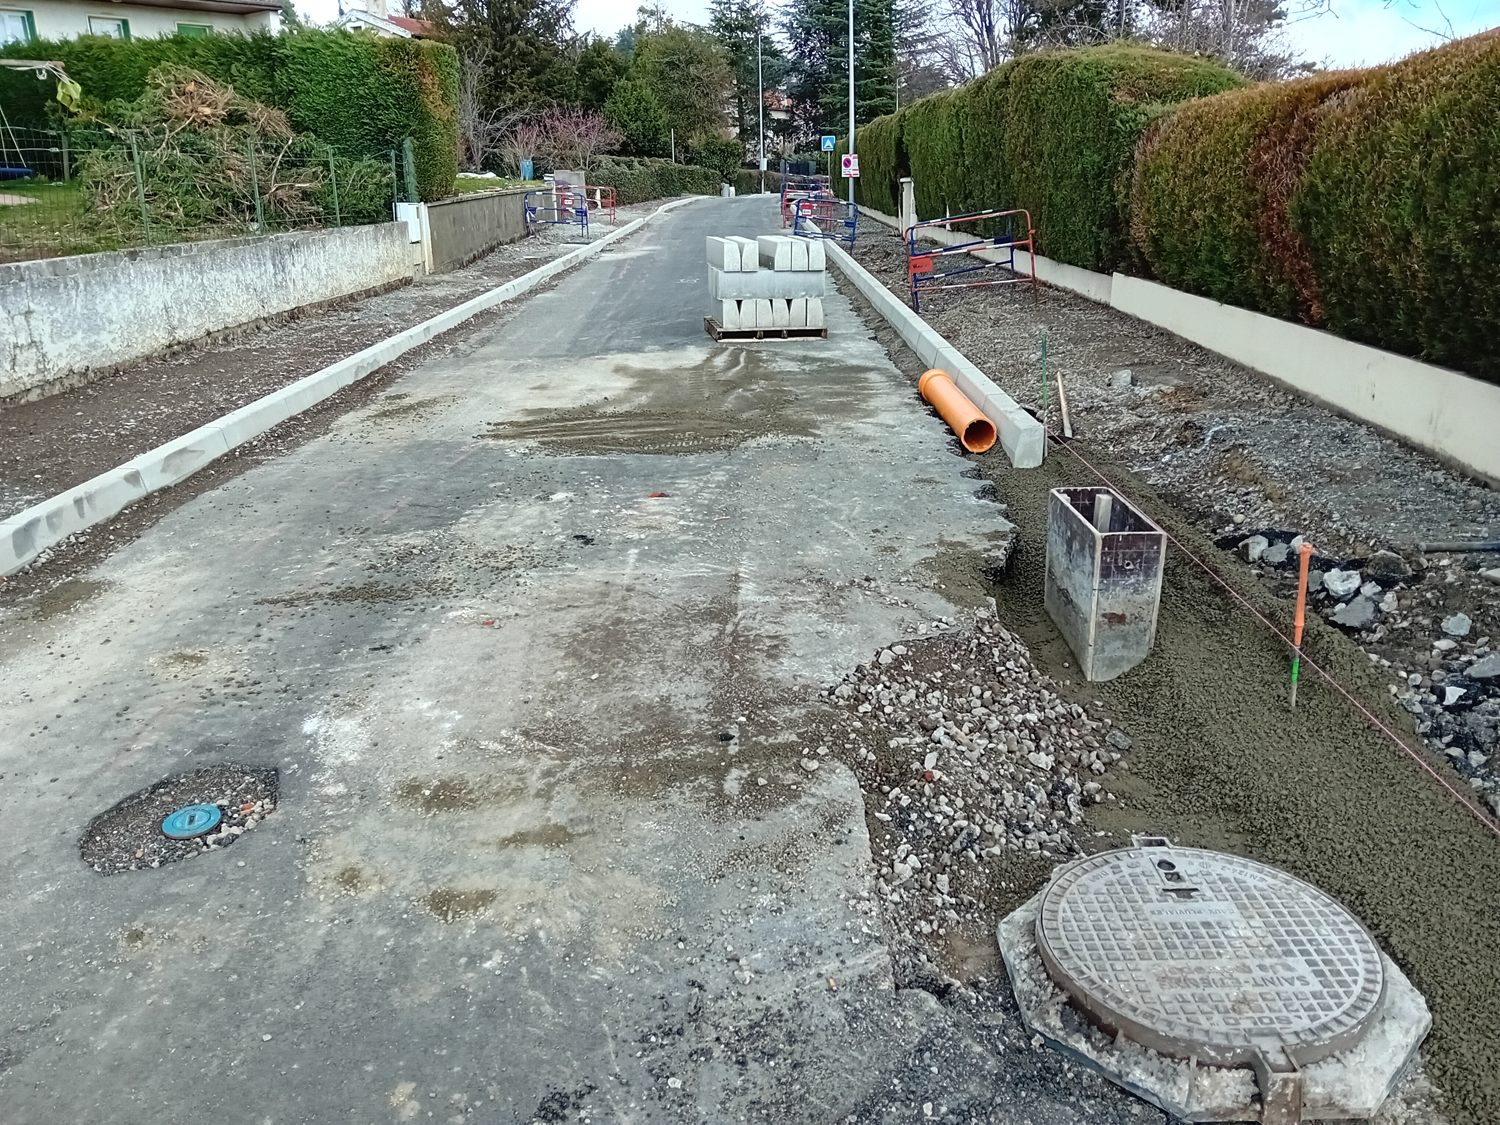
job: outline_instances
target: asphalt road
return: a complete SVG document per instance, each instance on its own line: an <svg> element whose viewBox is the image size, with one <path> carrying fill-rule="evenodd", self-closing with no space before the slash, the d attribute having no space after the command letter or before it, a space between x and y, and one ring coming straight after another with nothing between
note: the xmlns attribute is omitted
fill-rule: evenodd
<svg viewBox="0 0 1500 1125"><path fill-rule="evenodd" d="M813 692L916 624L952 612L935 558L954 547L1002 560L1013 528L842 297L828 299L829 340L716 346L705 336L704 234L765 233L776 225L770 200L701 200L662 218L453 354L429 362L317 439L182 506L87 575L0 620L0 886L0 1116L7 1122L141 1122L161 1117L250 1122L961 1120L1034 1122L1161 1121L1159 1113L1101 1086L1060 1081L1065 1065L981 1048L971 1018L895 981L874 901L862 799L851 774L831 759L809 774L795 739ZM280 769L279 809L231 847L166 867L101 876L81 862L76 842L91 817L156 780L223 762Z"/></svg>

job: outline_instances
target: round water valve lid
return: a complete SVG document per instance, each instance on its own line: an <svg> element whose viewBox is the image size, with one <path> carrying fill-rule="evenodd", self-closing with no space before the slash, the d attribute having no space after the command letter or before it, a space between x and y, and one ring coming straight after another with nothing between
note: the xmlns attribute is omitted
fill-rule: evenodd
<svg viewBox="0 0 1500 1125"><path fill-rule="evenodd" d="M210 831L219 824L222 814L217 806L209 804L196 804L179 809L167 816L162 824L162 831L166 836L176 839L188 839L202 835Z"/></svg>
<svg viewBox="0 0 1500 1125"><path fill-rule="evenodd" d="M1037 944L1048 973L1073 1001L1106 1028L1169 1056L1225 1066L1249 1065L1257 1054L1275 1055L1278 1048L1303 1065L1353 1046L1379 1016L1386 985L1379 948L1358 920L1330 896L1303 881L1252 860L1198 849L1172 847L1152 838L1129 848L1087 857L1061 868L1042 895L1036 925Z"/></svg>

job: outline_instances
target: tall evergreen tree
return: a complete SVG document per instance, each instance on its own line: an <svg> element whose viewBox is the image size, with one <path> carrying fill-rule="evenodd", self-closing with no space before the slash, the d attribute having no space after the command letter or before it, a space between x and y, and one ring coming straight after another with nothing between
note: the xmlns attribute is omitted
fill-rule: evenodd
<svg viewBox="0 0 1500 1125"><path fill-rule="evenodd" d="M793 78L787 91L793 103L800 140L806 143L821 132L847 133L849 88L847 67L848 37L848 0L791 0L784 12L784 30L790 45ZM863 124L896 109L896 33L895 0L854 0L855 73L854 78L856 125Z"/></svg>
<svg viewBox="0 0 1500 1125"><path fill-rule="evenodd" d="M787 60L779 44L772 34L774 21L763 0L712 0L710 29L722 45L729 62L732 81L732 123L746 154L757 154L760 122L759 90L775 91L781 85L787 70ZM760 39L757 55L757 33Z"/></svg>
<svg viewBox="0 0 1500 1125"><path fill-rule="evenodd" d="M527 107L573 100L573 66L566 50L572 39L571 11L574 0L421 0L420 15L437 27L439 36L454 44L462 53L483 60L482 96L486 109L502 106Z"/></svg>

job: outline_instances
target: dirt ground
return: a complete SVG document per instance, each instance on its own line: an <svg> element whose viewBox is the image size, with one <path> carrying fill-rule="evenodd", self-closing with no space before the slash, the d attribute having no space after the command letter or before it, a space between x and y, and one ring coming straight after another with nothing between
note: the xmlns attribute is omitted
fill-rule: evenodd
<svg viewBox="0 0 1500 1125"><path fill-rule="evenodd" d="M1459 804L1346 701L1310 674L1293 713L1287 707L1288 660L1284 648L1225 588L1285 629L1291 614L1280 583L1268 583L1209 537L1221 529L1211 505L1185 505L1182 490L1148 481L1142 452L1089 422L1075 448L1211 569L1211 576L1174 549L1168 556L1157 643L1146 662L1109 684L1076 683L1071 654L1042 607L1047 496L1051 488L1097 482L1083 463L1054 443L1041 470L1013 471L999 448L973 459L978 475L992 484L1021 533L1006 570L990 573L958 553L942 561L949 597L981 607L993 596L1001 623L1025 642L1032 660L1063 702L1112 719L1131 747L1103 778L1116 800L1092 804L1074 835L1086 851L1116 845L1135 833L1161 833L1183 844L1231 851L1279 866L1330 891L1357 913L1427 998L1435 1022L1423 1054L1448 1119L1477 1124L1500 1119L1500 1077L1491 1065L1500 1018L1500 845L1492 829ZM939 937L898 916L892 925L914 935L909 972L930 963L954 981L994 975L994 924L1042 885L1052 864L1010 851L965 882L980 908ZM1025 349L1037 308L1047 309L1054 337L1066 336L1072 299L1048 290L1037 296L980 290L960 299L983 304L995 324L957 334L964 351L1025 403L1030 387L995 364L992 354ZM1342 630L1310 615L1305 650L1390 727L1409 716L1386 689L1386 673ZM909 770L906 751L887 749L889 731L877 722L851 751L866 794L873 848L891 831L879 818L891 774ZM857 297L867 323L914 385L924 365ZM1140 364L1167 350L1197 350L1124 322ZM1182 365L1201 384L1216 380L1225 362L1200 352ZM1433 1120L1416 1092L1414 1104L1393 1108L1400 1119ZM1494 498L1447 474L1441 484L1488 504ZM958 311L938 305L929 320L960 322ZM1357 481L1336 503L1359 511ZM1438 477L1446 471L1428 462L1409 471ZM1097 308L1079 299L1086 322L1097 326ZM1196 497L1213 494L1200 466ZM1255 508L1268 524L1285 509ZM1284 395L1280 409L1312 409ZM1446 757L1427 751L1426 760L1441 771ZM879 264L869 245L858 256Z"/></svg>
<svg viewBox="0 0 1500 1125"><path fill-rule="evenodd" d="M576 228L543 227L537 235L498 248L463 269L422 278L379 295L342 300L314 311L223 334L102 376L90 383L30 402L0 407L0 514L7 515L81 483L140 454L533 269L578 246ZM655 210L660 201L618 210L619 225ZM595 240L615 229L602 223L591 231Z"/></svg>
<svg viewBox="0 0 1500 1125"><path fill-rule="evenodd" d="M1381 587L1336 598L1316 587L1310 604L1328 620L1345 604L1339 623L1384 674L1385 691L1404 706L1403 730L1419 732L1450 767L1449 779L1494 817L1500 810L1500 673L1470 677L1500 644L1500 553L1423 551L1420 543L1493 540L1500 536L1500 493L1375 430L1285 391L1270 380L1160 329L1063 290L1010 286L924 295L922 315L1025 407L1042 410L1041 355L1044 339L1050 380L1064 379L1075 433L1154 487L1224 551L1259 532L1275 545L1302 535L1317 547L1314 570L1342 567ZM904 297L906 244L886 227L869 225L855 257ZM1262 556L1250 571L1281 598L1296 598L1296 551L1274 564ZM1046 394L1049 430L1062 432L1055 388Z"/></svg>

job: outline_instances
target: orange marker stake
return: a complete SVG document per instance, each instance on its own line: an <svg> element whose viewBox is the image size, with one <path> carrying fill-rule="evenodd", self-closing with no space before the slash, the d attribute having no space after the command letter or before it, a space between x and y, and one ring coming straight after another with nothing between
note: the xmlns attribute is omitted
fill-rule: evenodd
<svg viewBox="0 0 1500 1125"><path fill-rule="evenodd" d="M1292 674L1290 704L1292 709L1295 709L1304 623L1310 560L1313 550L1312 545L1304 542L1300 549L1299 585L1294 628L1294 660Z"/></svg>

